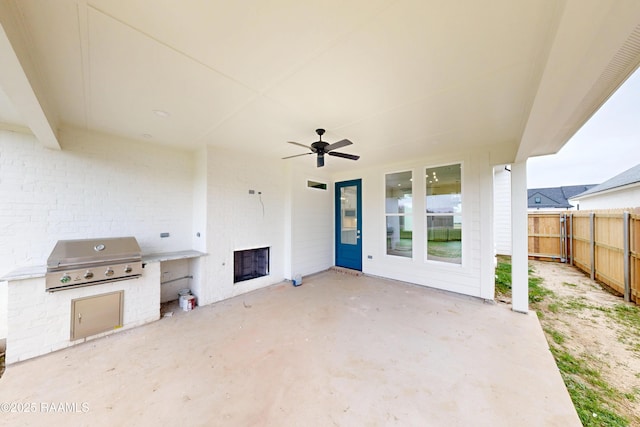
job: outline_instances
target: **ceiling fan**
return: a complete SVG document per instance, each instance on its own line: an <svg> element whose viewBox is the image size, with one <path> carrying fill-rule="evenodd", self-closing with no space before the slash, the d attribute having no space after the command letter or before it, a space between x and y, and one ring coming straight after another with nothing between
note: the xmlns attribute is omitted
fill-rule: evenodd
<svg viewBox="0 0 640 427"><path fill-rule="evenodd" d="M326 131L323 129L316 129L316 133L319 135L320 139L309 146L295 142L288 141L288 143L300 146L311 150L311 152L285 157L282 159L285 159L307 155L312 154L317 154L317 167L324 167L324 153L334 156L352 160L358 160L360 156L338 152L333 151L333 150L353 144L352 142L347 139L341 140L332 144L322 141L322 136Z"/></svg>

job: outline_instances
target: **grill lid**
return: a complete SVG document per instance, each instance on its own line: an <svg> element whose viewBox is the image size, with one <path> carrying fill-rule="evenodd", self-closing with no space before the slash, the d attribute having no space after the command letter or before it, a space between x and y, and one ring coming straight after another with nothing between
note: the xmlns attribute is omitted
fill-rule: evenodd
<svg viewBox="0 0 640 427"><path fill-rule="evenodd" d="M135 261L141 259L141 250L134 236L124 237L70 240L61 240L57 242L47 261L47 267L48 271L79 266L94 264L114 262Z"/></svg>

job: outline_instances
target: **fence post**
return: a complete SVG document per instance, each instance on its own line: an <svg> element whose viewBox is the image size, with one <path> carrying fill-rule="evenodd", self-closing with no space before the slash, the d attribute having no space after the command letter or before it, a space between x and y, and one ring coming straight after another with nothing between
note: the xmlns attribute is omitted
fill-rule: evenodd
<svg viewBox="0 0 640 427"><path fill-rule="evenodd" d="M631 299L630 278L630 235L629 230L630 216L629 212L625 211L623 215L623 239L624 261L624 300L629 303Z"/></svg>
<svg viewBox="0 0 640 427"><path fill-rule="evenodd" d="M569 261L571 266L575 265L574 264L574 255L573 234L573 213L570 214L569 227Z"/></svg>
<svg viewBox="0 0 640 427"><path fill-rule="evenodd" d="M591 272L590 276L592 280L595 280L596 267L595 264L596 253L595 251L596 247L595 242L595 213L591 211L590 216L590 230L591 260L590 264Z"/></svg>
<svg viewBox="0 0 640 427"><path fill-rule="evenodd" d="M567 263L567 257L566 234L566 214L561 212L560 217L560 261L562 263Z"/></svg>

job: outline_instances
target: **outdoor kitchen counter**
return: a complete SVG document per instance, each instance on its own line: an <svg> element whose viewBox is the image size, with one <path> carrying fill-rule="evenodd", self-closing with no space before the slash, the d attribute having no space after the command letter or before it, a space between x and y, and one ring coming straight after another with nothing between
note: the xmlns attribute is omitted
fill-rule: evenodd
<svg viewBox="0 0 640 427"><path fill-rule="evenodd" d="M167 261L181 259L186 259L202 257L208 255L205 253L193 250L185 250L181 251L148 254L142 256L143 263L150 263ZM47 269L46 265L41 265L39 266L29 266L16 269L8 273L4 276L0 278L0 282L5 281L14 281L28 279L45 277Z"/></svg>
<svg viewBox="0 0 640 427"><path fill-rule="evenodd" d="M4 276L0 277L0 281L11 281L27 279L44 277L46 274L47 267L43 265L41 266L32 266L22 267L14 270L8 273Z"/></svg>
<svg viewBox="0 0 640 427"><path fill-rule="evenodd" d="M208 254L194 250L185 250L183 251L168 252L162 253L158 253L143 255L142 258L143 263L161 262L182 259L198 258Z"/></svg>

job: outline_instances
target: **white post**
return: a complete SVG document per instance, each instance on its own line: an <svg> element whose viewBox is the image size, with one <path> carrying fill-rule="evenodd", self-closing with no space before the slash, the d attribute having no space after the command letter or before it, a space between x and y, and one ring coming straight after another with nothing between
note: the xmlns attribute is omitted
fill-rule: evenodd
<svg viewBox="0 0 640 427"><path fill-rule="evenodd" d="M528 313L528 229L527 198L527 175L526 160L523 162L512 164L511 175L511 210L512 244L512 310L517 312Z"/></svg>

